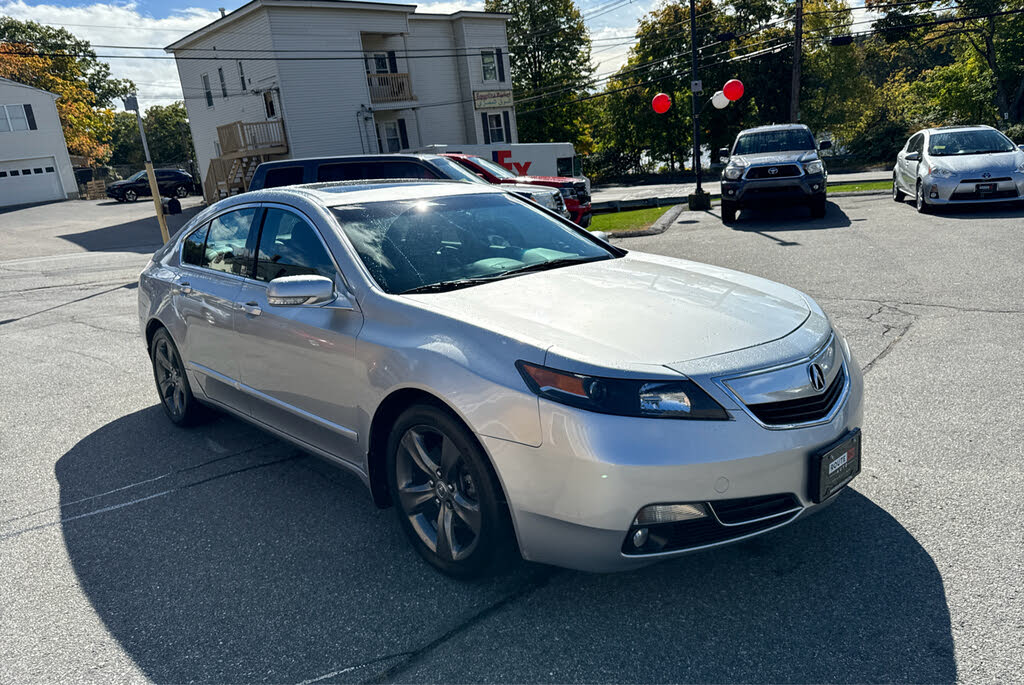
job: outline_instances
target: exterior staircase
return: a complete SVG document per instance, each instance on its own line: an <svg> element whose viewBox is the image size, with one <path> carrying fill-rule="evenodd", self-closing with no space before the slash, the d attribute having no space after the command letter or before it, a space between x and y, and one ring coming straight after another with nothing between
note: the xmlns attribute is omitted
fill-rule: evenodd
<svg viewBox="0 0 1024 685"><path fill-rule="evenodd" d="M218 127L218 136L222 152L221 156L211 159L203 183L205 200L209 203L234 195L245 192L259 164L265 161L284 158L289 150L282 120L259 122L236 122Z"/></svg>

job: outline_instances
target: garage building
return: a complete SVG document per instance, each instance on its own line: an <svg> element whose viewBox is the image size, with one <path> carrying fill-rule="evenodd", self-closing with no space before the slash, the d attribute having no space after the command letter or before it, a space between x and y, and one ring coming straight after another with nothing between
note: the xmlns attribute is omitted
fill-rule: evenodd
<svg viewBox="0 0 1024 685"><path fill-rule="evenodd" d="M78 198L78 190L55 103L59 95L0 77L0 207Z"/></svg>

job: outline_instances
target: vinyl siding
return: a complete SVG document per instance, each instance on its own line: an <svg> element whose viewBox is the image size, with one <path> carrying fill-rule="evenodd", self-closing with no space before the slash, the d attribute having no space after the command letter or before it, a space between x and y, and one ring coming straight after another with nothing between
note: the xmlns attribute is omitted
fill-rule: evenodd
<svg viewBox="0 0 1024 685"><path fill-rule="evenodd" d="M34 158L54 157L62 188L67 199L78 198L78 190L64 135L55 104L55 95L35 88L0 81L0 105L31 104L36 126L35 130L0 132L0 162Z"/></svg>

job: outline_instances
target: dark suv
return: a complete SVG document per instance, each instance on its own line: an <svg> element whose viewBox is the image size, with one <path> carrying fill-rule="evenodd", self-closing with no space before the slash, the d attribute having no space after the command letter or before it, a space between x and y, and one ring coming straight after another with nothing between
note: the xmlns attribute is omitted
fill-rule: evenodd
<svg viewBox="0 0 1024 685"><path fill-rule="evenodd" d="M454 161L443 156L423 154L384 154L380 155L346 156L297 159L264 162L258 166L248 187L248 191L307 183L385 179L445 179L483 184L487 182ZM558 189L541 186L517 184L506 186L511 192L534 202L567 218L569 213Z"/></svg>
<svg viewBox="0 0 1024 685"><path fill-rule="evenodd" d="M138 198L151 196L149 182L146 171L144 170L136 173L127 179L106 185L106 192L107 196L120 202L135 202ZM194 191L194 181L192 176L188 173L179 169L156 169L155 172L159 191L162 197L175 197L182 198L186 197Z"/></svg>
<svg viewBox="0 0 1024 685"><path fill-rule="evenodd" d="M733 223L739 210L777 204L801 204L809 207L812 217L819 218L825 216L827 173L817 151L831 148L831 141L816 143L809 127L800 123L753 128L740 132L730 150L724 147L718 152L723 162L728 162L722 174L721 189L721 214L723 223Z"/></svg>

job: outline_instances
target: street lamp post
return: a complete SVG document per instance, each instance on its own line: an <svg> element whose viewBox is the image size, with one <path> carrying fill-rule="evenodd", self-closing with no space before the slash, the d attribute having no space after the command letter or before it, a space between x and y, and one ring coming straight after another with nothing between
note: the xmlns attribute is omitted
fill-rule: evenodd
<svg viewBox="0 0 1024 685"><path fill-rule="evenodd" d="M697 96L703 92L701 82L698 76L698 57L695 0L690 0L689 4L690 14L690 35L692 56L691 97L693 124L693 166L696 178L696 189L694 194L688 197L688 205L690 210L710 210L710 196L702 190L702 181L700 133L699 117L700 107Z"/></svg>
<svg viewBox="0 0 1024 685"><path fill-rule="evenodd" d="M145 158L145 167L160 229L162 239L165 244L169 241L169 233L162 207L162 201L150 154L136 95L132 94L123 99L126 110L136 112Z"/></svg>

